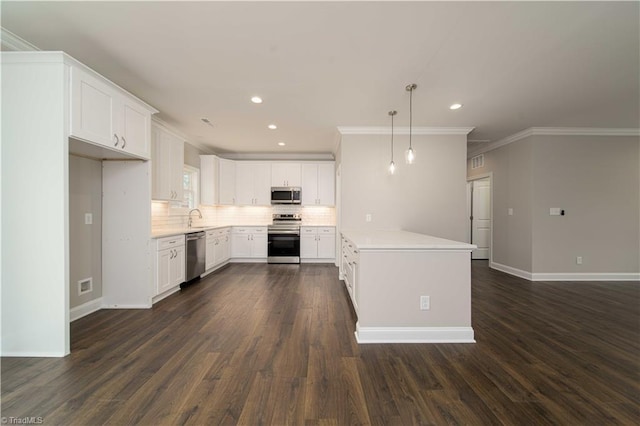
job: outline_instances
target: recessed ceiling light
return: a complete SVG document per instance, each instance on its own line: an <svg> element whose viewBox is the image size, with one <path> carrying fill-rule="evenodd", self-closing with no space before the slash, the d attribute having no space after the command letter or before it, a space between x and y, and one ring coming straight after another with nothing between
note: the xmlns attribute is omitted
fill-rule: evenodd
<svg viewBox="0 0 640 426"><path fill-rule="evenodd" d="M284 146L287 145L283 142L278 142L278 145L280 146Z"/></svg>
<svg viewBox="0 0 640 426"><path fill-rule="evenodd" d="M274 124L269 124L268 127L269 129L273 130L277 129L277 126Z"/></svg>
<svg viewBox="0 0 640 426"><path fill-rule="evenodd" d="M459 103L455 103L453 104L449 107L451 110L455 110L460 109L463 105Z"/></svg>
<svg viewBox="0 0 640 426"><path fill-rule="evenodd" d="M262 103L263 102L262 98L261 98L257 96L253 96L251 99L252 102L258 104Z"/></svg>

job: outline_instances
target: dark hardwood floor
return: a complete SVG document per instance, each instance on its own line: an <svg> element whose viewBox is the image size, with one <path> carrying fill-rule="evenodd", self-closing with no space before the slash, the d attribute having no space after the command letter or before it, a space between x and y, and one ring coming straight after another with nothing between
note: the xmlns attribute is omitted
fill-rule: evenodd
<svg viewBox="0 0 640 426"><path fill-rule="evenodd" d="M144 424L340 425L363 424L392 425L429 424L513 425L640 424L640 284L591 282L533 283L489 269L483 261L473 261L473 323L477 344L441 344L357 345L354 339L355 319L335 267L327 265L295 265L233 264L147 310L103 310L71 323L72 354L64 359L2 358L2 417L40 417L49 425Z"/></svg>

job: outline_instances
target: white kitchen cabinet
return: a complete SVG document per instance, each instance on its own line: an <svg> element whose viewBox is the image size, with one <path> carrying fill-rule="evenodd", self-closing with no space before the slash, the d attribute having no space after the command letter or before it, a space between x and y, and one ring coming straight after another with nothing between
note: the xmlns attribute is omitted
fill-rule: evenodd
<svg viewBox="0 0 640 426"><path fill-rule="evenodd" d="M335 177L334 162L323 162L319 163L302 163L302 205L312 205L333 206L335 203Z"/></svg>
<svg viewBox="0 0 640 426"><path fill-rule="evenodd" d="M184 235L156 239L155 295L159 295L177 287L185 281L185 239Z"/></svg>
<svg viewBox="0 0 640 426"><path fill-rule="evenodd" d="M219 158L219 170L218 174L219 178L219 182L218 186L219 194L218 203L221 205L234 205L236 202L236 161Z"/></svg>
<svg viewBox="0 0 640 426"><path fill-rule="evenodd" d="M71 109L70 132L72 136L119 151L123 151L143 159L150 159L150 127L152 110L132 97L126 95L118 88L106 80L77 67L71 67Z"/></svg>
<svg viewBox="0 0 640 426"><path fill-rule="evenodd" d="M321 261L334 263L335 259L335 227L323 227L301 226L301 237L300 256L302 260Z"/></svg>
<svg viewBox="0 0 640 426"><path fill-rule="evenodd" d="M300 187L302 182L301 175L301 164L296 162L273 162L271 165L271 186L276 187Z"/></svg>
<svg viewBox="0 0 640 426"><path fill-rule="evenodd" d="M236 164L236 195L236 205L270 205L270 196L271 168L269 162L237 161Z"/></svg>
<svg viewBox="0 0 640 426"><path fill-rule="evenodd" d="M206 271L217 267L225 263L229 260L229 252L230 240L229 236L230 228L226 228L207 231L206 238L205 269Z"/></svg>
<svg viewBox="0 0 640 426"><path fill-rule="evenodd" d="M214 155L200 155L200 204L207 205L231 205L235 204L236 168L234 160L229 160L220 158Z"/></svg>
<svg viewBox="0 0 640 426"><path fill-rule="evenodd" d="M171 133L159 125L153 122L152 131L152 199L156 200L175 201L182 200L183 196L184 143L179 137Z"/></svg>
<svg viewBox="0 0 640 426"><path fill-rule="evenodd" d="M266 259L267 255L267 227L233 227L231 233L232 244L231 245L231 258L255 258Z"/></svg>
<svg viewBox="0 0 640 426"><path fill-rule="evenodd" d="M358 283L359 253L355 245L355 244L343 237L341 239L341 247L342 251L341 256L341 276L345 283L345 286L351 299L353 307L357 314L359 309L358 306Z"/></svg>

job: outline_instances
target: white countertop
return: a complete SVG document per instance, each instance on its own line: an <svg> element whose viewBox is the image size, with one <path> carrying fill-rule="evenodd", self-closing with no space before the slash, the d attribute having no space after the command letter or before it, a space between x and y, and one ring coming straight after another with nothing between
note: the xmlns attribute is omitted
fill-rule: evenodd
<svg viewBox="0 0 640 426"><path fill-rule="evenodd" d="M205 227L183 228L152 230L151 238L160 238L177 235L210 230L214 229L231 228L231 226L209 226Z"/></svg>
<svg viewBox="0 0 640 426"><path fill-rule="evenodd" d="M423 234L397 230L343 230L342 235L356 245L359 250L449 250L470 251L478 247L476 245L445 239Z"/></svg>

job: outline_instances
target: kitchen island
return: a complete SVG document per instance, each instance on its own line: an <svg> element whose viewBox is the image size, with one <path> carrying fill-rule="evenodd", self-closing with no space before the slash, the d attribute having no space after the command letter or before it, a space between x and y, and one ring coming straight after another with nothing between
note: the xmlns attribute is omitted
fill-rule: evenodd
<svg viewBox="0 0 640 426"><path fill-rule="evenodd" d="M387 230L366 231L358 230L343 230L342 235L342 249L340 267L340 277L344 280L357 316L355 336L359 343L474 343L474 332L471 326L471 303L470 252L477 246L469 244L411 232Z"/></svg>

